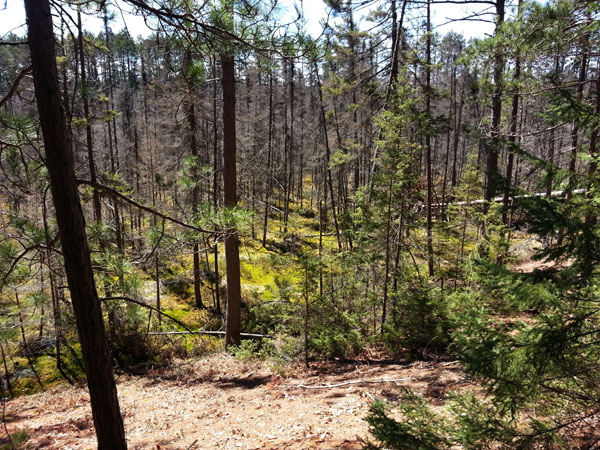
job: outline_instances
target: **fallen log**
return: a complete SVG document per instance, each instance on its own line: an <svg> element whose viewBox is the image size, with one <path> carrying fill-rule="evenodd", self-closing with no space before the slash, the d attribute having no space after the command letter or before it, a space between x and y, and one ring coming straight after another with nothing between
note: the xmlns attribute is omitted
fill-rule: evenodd
<svg viewBox="0 0 600 450"><path fill-rule="evenodd" d="M224 336L226 331L224 331L197 330L199 331L173 331L157 332L153 332L143 333L146 335L153 335L157 336L164 335L187 335L191 334L204 335L213 335ZM263 338L272 338L272 336L252 333L240 333L241 338L250 338L254 339Z"/></svg>

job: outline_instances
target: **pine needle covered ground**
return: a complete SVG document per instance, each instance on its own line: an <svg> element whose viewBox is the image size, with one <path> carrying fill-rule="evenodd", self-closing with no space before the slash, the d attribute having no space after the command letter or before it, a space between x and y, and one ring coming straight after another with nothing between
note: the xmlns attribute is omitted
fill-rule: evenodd
<svg viewBox="0 0 600 450"><path fill-rule="evenodd" d="M417 362L407 364L361 360L317 363L310 370L298 365L289 366L287 372L256 360L242 361L226 354L219 353L196 361L180 361L168 369L162 369L139 376L121 376L118 381L119 395L124 417L129 447L133 449L208 449L340 449L353 450L361 448L360 438L367 438L368 426L364 419L374 399L397 400L407 387L426 396L434 404L440 404L448 391L474 386L455 361ZM72 388L63 385L52 388L46 392L18 398L7 403L6 419L9 433L24 432L28 435L27 448L42 448L50 450L87 449L96 446L87 391L83 385Z"/></svg>

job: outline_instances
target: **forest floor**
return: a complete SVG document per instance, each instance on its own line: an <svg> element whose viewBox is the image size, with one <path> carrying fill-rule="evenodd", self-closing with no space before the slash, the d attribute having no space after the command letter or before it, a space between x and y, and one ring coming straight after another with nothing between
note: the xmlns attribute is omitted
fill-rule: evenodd
<svg viewBox="0 0 600 450"><path fill-rule="evenodd" d="M118 380L118 390L130 449L182 449L186 450L217 449L284 449L289 450L312 449L338 449L353 450L361 448L360 438L368 438L368 424L364 421L371 403L377 399L392 401L399 399L406 387L425 395L431 403L441 405L449 391L473 387L474 383L462 371L458 363L453 361L432 361L401 364L370 357L363 360L314 362L308 370L300 363L274 368L262 361L240 361L223 352L199 359L179 361L167 369L157 369L141 376L121 376ZM96 447L88 393L83 385L73 387L62 385L34 395L21 397L6 403L6 421L9 432L26 431L29 437L26 449L91 449Z"/></svg>

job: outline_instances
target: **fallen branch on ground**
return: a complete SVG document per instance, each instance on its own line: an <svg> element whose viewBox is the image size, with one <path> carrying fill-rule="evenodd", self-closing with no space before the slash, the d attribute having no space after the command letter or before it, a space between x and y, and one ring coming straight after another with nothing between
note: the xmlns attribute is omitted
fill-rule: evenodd
<svg viewBox="0 0 600 450"><path fill-rule="evenodd" d="M379 383L396 383L403 381L408 381L412 378L400 378L398 379L394 379L372 380L356 380L339 383L335 384L325 385L306 385L302 384L296 385L296 387L310 389L323 389L339 387L347 385L368 383L372 384Z"/></svg>
<svg viewBox="0 0 600 450"><path fill-rule="evenodd" d="M225 331L200 330L199 330L197 331L175 331L157 332L153 332L145 333L148 335L182 335L189 334L212 335L225 335ZM257 338L270 338L271 336L259 334L249 333L240 333L240 337Z"/></svg>

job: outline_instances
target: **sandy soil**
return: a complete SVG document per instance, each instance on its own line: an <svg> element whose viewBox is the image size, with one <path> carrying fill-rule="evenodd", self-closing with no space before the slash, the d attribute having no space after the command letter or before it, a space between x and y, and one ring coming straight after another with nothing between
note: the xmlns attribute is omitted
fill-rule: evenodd
<svg viewBox="0 0 600 450"><path fill-rule="evenodd" d="M266 364L258 362L240 362L225 354L218 354L200 360L179 362L169 369L158 370L143 376L121 376L118 380L118 389L130 449L179 449L190 450L213 449L340 449L353 450L361 448L359 437L368 438L368 424L363 420L373 399L397 400L406 386L425 395L435 403L442 403L448 391L470 384L456 362L402 364L364 361L315 363L309 370L299 365L290 370L291 376L279 377ZM10 401L6 405L9 432L26 429L30 435L29 448L63 450L96 448L88 396L84 387L59 386L43 393Z"/></svg>

